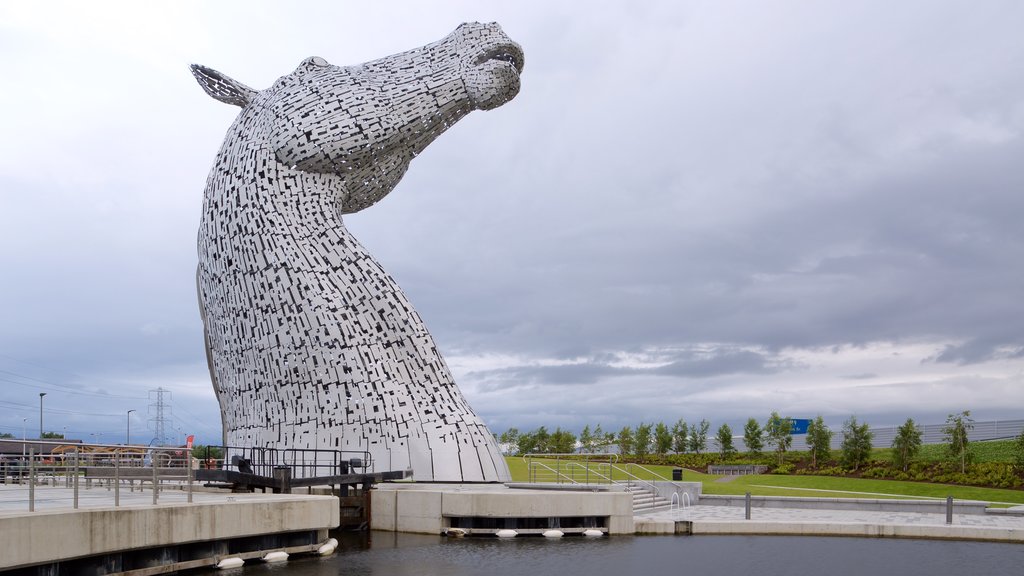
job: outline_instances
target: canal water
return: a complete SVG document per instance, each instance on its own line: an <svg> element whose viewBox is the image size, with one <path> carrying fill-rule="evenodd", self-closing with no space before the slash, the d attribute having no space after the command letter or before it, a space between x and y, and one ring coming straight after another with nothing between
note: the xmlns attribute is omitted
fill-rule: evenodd
<svg viewBox="0 0 1024 576"><path fill-rule="evenodd" d="M225 576L478 576L521 576L670 575L731 576L754 573L760 576L826 574L830 576L853 576L895 574L902 576L995 576L1024 574L1024 544L864 538L760 536L619 536L597 539L569 537L558 540L519 537L511 539L485 538L448 539L440 537L375 532L368 535L345 535L337 554L324 558L315 557L299 558L280 564L249 565L240 569L200 572Z"/></svg>

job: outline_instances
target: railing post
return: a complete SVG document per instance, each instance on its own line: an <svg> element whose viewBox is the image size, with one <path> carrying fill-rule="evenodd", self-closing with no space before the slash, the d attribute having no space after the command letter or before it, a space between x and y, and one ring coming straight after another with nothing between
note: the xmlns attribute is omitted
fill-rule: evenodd
<svg viewBox="0 0 1024 576"><path fill-rule="evenodd" d="M35 508L35 504L34 500L35 496L35 452L34 447L29 447L29 511L34 512Z"/></svg>
<svg viewBox="0 0 1024 576"><path fill-rule="evenodd" d="M192 459L191 454L188 454L186 459L187 475L187 502L192 504L193 500L193 483L194 475L192 465Z"/></svg>
<svg viewBox="0 0 1024 576"><path fill-rule="evenodd" d="M78 510L79 504L79 467L80 463L78 450L76 449L74 453L73 487L73 508Z"/></svg>
<svg viewBox="0 0 1024 576"><path fill-rule="evenodd" d="M158 490L157 486L158 480L157 461L156 452L151 460L152 470L152 504L156 506L158 499Z"/></svg>
<svg viewBox="0 0 1024 576"><path fill-rule="evenodd" d="M120 460L119 456L115 453L114 462L114 483L115 481L114 490L114 497L115 507L118 507L120 499L119 497L120 479L120 474L119 472L120 468L119 464Z"/></svg>

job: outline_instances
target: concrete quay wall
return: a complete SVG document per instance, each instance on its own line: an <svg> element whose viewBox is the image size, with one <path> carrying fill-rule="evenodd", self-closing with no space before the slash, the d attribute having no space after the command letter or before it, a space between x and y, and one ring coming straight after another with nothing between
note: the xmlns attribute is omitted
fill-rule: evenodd
<svg viewBox="0 0 1024 576"><path fill-rule="evenodd" d="M395 484L380 484L371 491L372 528L376 530L432 534L439 534L449 527L451 517L503 518L606 517L608 534L633 534L632 495L622 491L596 490L592 491L520 489L497 485L479 486L428 484Z"/></svg>
<svg viewBox="0 0 1024 576"><path fill-rule="evenodd" d="M327 496L276 496L264 499L227 502L52 510L13 514L0 514L0 541L4 542L4 552L0 557L0 570L40 564L46 564L137 549L157 548L195 542L219 541L248 536L322 530L325 537L327 529L335 527L339 524L338 498Z"/></svg>

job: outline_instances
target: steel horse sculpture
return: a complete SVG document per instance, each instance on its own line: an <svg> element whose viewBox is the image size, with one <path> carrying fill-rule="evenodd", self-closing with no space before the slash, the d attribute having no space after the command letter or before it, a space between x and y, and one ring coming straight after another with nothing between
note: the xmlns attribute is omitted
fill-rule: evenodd
<svg viewBox="0 0 1024 576"><path fill-rule="evenodd" d="M415 480L507 482L510 474L492 434L463 398L424 324L394 280L346 229L341 215L366 209L394 189L412 160L442 132L474 109L492 109L512 99L519 91L523 52L496 24L469 23L435 43L356 66L336 66L313 56L260 92L209 68L193 65L193 75L212 98L242 108L226 136L207 181L199 234L197 283L210 372L222 414L225 445L368 451L377 470L412 470Z"/></svg>

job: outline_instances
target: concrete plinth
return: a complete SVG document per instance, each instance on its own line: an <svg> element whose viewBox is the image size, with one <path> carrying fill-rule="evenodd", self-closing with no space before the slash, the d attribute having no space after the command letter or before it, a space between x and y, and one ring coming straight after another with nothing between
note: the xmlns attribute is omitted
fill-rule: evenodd
<svg viewBox="0 0 1024 576"><path fill-rule="evenodd" d="M377 530L433 534L439 534L452 525L454 519L530 519L595 517L601 519L608 534L633 534L632 496L626 492L607 488L551 490L547 489L513 488L503 485L413 484L394 483L376 486L371 492L372 528Z"/></svg>

